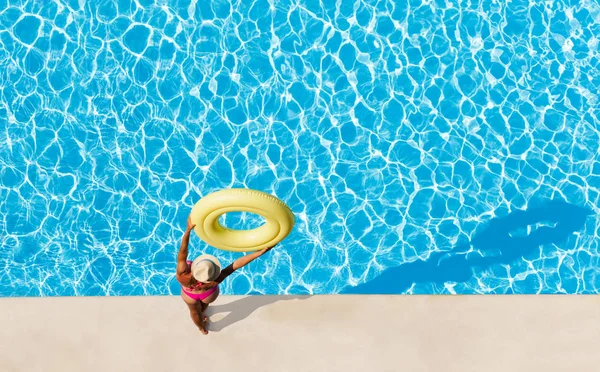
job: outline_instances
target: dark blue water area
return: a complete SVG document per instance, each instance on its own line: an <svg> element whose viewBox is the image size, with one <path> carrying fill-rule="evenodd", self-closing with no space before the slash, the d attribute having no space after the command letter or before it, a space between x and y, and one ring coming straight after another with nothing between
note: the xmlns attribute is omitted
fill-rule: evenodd
<svg viewBox="0 0 600 372"><path fill-rule="evenodd" d="M532 262L547 257L557 257L560 250L560 245L582 229L592 214L591 210L573 205L560 200L541 201L525 210L512 212L505 216L495 218L481 227L471 241L446 252L434 252L425 259L404 264L400 266L386 269L382 274L367 282L357 286L345 288L341 293L346 294L395 294L406 293L415 283L429 283L440 288L449 283L464 283L484 270L501 265L510 266L519 260ZM505 294L526 293L555 293L558 286L563 294L578 292L580 283L566 278L554 284L555 288L544 289L544 284L539 281L540 272L532 272L529 279L527 277L518 279L501 277L500 281L510 282L509 285L501 287L491 293ZM590 287L589 294L593 291Z"/></svg>

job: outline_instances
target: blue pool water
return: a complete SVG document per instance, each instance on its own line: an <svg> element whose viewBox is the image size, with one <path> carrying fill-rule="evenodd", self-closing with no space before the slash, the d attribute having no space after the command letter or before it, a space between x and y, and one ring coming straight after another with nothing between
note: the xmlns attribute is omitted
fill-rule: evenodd
<svg viewBox="0 0 600 372"><path fill-rule="evenodd" d="M600 107L597 92L600 85L600 6L596 0L559 1L353 0L323 1L158 1L36 1L0 0L0 296L127 295L178 294L174 275L176 255L188 212L199 197L223 188L245 187L266 191L284 200L297 215L296 229L281 245L228 279L221 292L228 294L428 293L600 293L599 257ZM240 255L207 247L195 236L191 239L191 258L203 252L217 255L225 265ZM232 213L223 222L232 228L257 226L259 218Z"/></svg>

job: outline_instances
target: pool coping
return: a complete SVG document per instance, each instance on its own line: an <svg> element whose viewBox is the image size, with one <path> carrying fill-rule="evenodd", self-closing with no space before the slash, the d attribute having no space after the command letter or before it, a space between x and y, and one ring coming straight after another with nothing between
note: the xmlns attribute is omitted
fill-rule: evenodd
<svg viewBox="0 0 600 372"><path fill-rule="evenodd" d="M311 296L220 296L207 312L211 319L210 334L204 337L192 324L187 307L178 296L98 297L0 298L0 370L5 372L46 371L167 371L217 367L226 371L242 368L247 371L491 371L596 371L600 362L596 346L600 344L600 295L477 296L465 295L404 296L360 295L315 295Z"/></svg>

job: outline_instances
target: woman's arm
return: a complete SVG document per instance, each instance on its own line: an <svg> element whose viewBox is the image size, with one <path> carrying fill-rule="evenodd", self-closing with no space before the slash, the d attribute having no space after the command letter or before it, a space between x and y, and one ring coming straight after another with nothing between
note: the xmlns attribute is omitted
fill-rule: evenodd
<svg viewBox="0 0 600 372"><path fill-rule="evenodd" d="M177 275L180 275L186 271L188 266L187 264L188 250L189 241L191 232L196 225L191 223L190 219L188 216L187 226L186 230L183 236L178 255L177 271Z"/></svg>
<svg viewBox="0 0 600 372"><path fill-rule="evenodd" d="M261 256L268 251L274 247L270 247L259 251L255 252L242 257L236 260L231 264L221 271L220 276L216 279L216 283L221 283L222 281L236 270L246 265L255 259Z"/></svg>
<svg viewBox="0 0 600 372"><path fill-rule="evenodd" d="M241 257L233 262L233 270L236 270L246 265L267 252L273 248L274 247L270 247Z"/></svg>

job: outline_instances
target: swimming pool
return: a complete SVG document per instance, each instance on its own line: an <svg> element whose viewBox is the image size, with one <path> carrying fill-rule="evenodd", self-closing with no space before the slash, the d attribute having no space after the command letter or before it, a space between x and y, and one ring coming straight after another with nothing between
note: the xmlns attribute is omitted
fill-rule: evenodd
<svg viewBox="0 0 600 372"><path fill-rule="evenodd" d="M290 206L298 218L294 232L276 249L224 283L223 294L329 294L364 288L363 293L378 293L380 286L368 286L398 269L403 286L386 285L389 293L600 293L598 226L600 174L600 115L597 88L600 84L600 6L594 1L445 1L437 0L393 1L216 1L207 6L198 1L95 1L92 5L72 0L47 2L0 0L0 242L0 296L140 295L177 294L179 290L174 277L175 259L187 214L201 196L222 188L247 187L275 194ZM527 240L527 253L513 250L494 261L492 251L522 247L528 235L558 225L570 231ZM235 229L261 223L251 216L232 214L224 222ZM205 248L195 236L189 249L193 258ZM208 248L225 263L239 255ZM508 228L501 239L497 240L495 221Z"/></svg>

